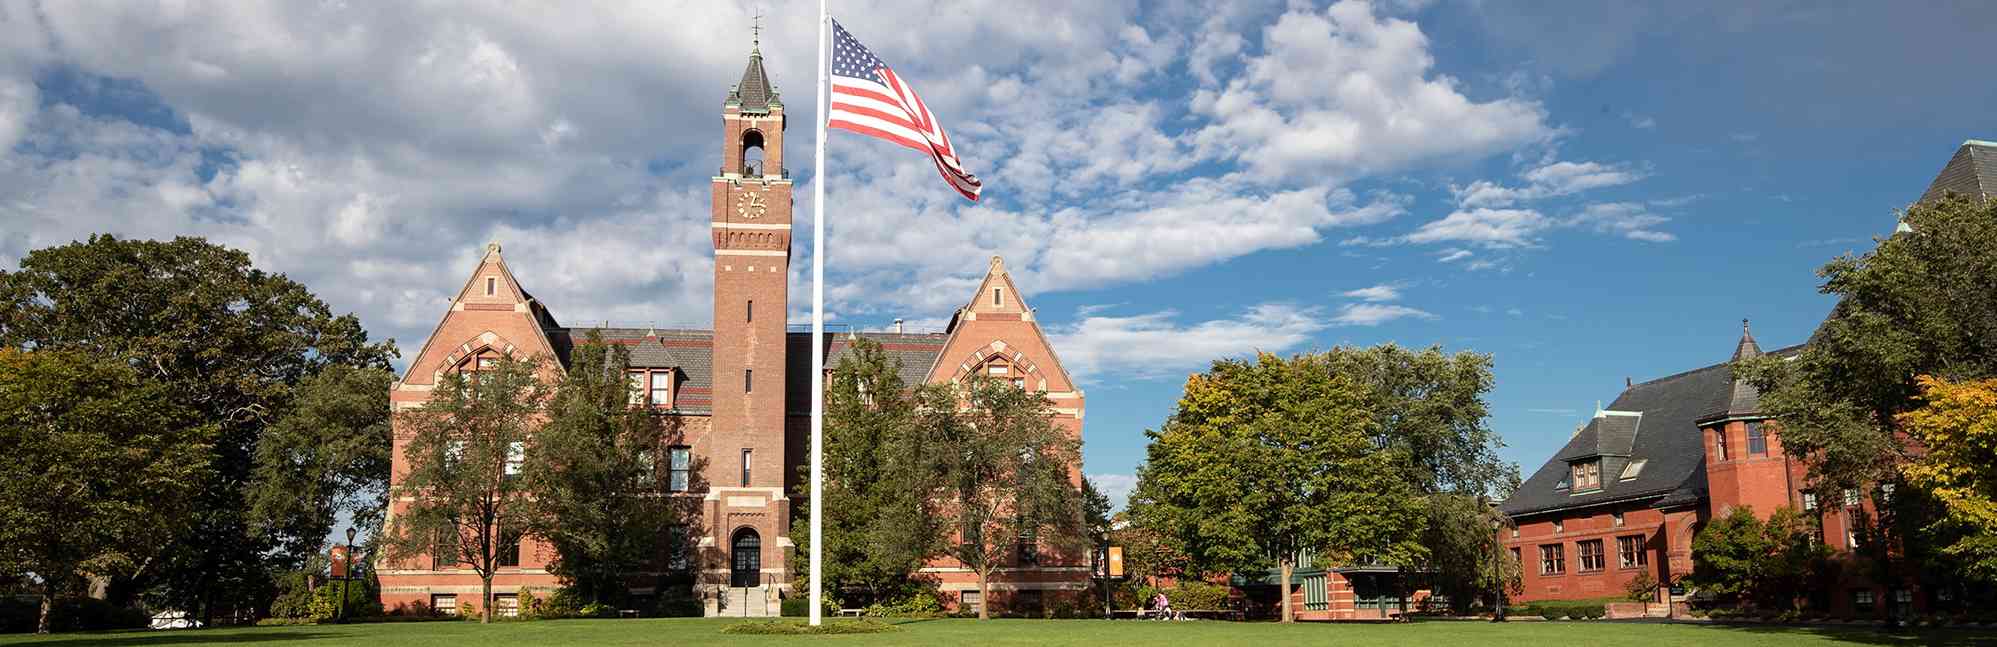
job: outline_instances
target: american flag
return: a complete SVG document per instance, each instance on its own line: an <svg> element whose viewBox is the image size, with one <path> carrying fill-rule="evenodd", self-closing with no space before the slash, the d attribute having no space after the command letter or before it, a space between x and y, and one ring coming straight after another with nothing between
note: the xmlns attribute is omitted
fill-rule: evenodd
<svg viewBox="0 0 1997 647"><path fill-rule="evenodd" d="M830 106L827 126L880 138L928 153L941 174L952 187L967 199L976 201L982 189L980 180L964 170L949 139L919 96L892 70L855 39L837 21L833 21Z"/></svg>

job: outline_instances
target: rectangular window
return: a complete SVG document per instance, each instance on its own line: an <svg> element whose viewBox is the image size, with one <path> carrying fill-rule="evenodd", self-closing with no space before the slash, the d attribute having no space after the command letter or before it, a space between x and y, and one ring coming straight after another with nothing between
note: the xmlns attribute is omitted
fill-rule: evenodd
<svg viewBox="0 0 1997 647"><path fill-rule="evenodd" d="M1809 511L1813 511L1817 510L1818 506L1817 498L1815 493L1806 492L1802 494L1802 501L1804 510Z"/></svg>
<svg viewBox="0 0 1997 647"><path fill-rule="evenodd" d="M1748 445L1748 452L1751 456L1758 455L1766 456L1767 452L1767 441L1761 422L1748 422L1746 426Z"/></svg>
<svg viewBox="0 0 1997 647"><path fill-rule="evenodd" d="M494 594L494 612L497 617L517 617L519 613L518 594Z"/></svg>
<svg viewBox="0 0 1997 647"><path fill-rule="evenodd" d="M505 478L518 478L521 474L524 461L524 442L516 441L508 443L506 458L503 470Z"/></svg>
<svg viewBox="0 0 1997 647"><path fill-rule="evenodd" d="M657 472L657 457L655 452L651 450L641 450L638 457L641 480L646 488L655 487L657 484L656 480Z"/></svg>
<svg viewBox="0 0 1997 647"><path fill-rule="evenodd" d="M460 561L459 548L455 531L447 530L438 533L431 550L432 564L432 570L443 570L453 568L459 565Z"/></svg>
<svg viewBox="0 0 1997 647"><path fill-rule="evenodd" d="M1860 500L1858 490L1850 488L1846 488L1843 492L1844 507L1853 508L1860 506Z"/></svg>
<svg viewBox="0 0 1997 647"><path fill-rule="evenodd" d="M1039 562L1037 543L1031 535L1019 537L1016 548L1017 562L1019 566L1037 566Z"/></svg>
<svg viewBox="0 0 1997 647"><path fill-rule="evenodd" d="M977 613L983 608L983 603L980 591L974 590L965 590L960 593L960 607L959 612L973 613Z"/></svg>
<svg viewBox="0 0 1997 647"><path fill-rule="evenodd" d="M747 300L745 308L745 322L753 323L753 307L754 303L753 300Z"/></svg>
<svg viewBox="0 0 1997 647"><path fill-rule="evenodd" d="M458 615L457 600L455 594L432 594L430 604L432 609L437 613L443 615Z"/></svg>
<svg viewBox="0 0 1997 647"><path fill-rule="evenodd" d="M1599 489L1601 485L1600 480L1600 460L1585 461L1572 464L1570 478L1572 488L1576 491Z"/></svg>
<svg viewBox="0 0 1997 647"><path fill-rule="evenodd" d="M1851 595L1854 611L1862 613L1870 613L1874 611L1876 602L1874 592L1869 589L1856 589L1851 591Z"/></svg>
<svg viewBox="0 0 1997 647"><path fill-rule="evenodd" d="M496 293L496 278L487 276L485 286L485 296L494 296Z"/></svg>
<svg viewBox="0 0 1997 647"><path fill-rule="evenodd" d="M691 568L688 527L675 525L668 528L667 556L666 563L669 570L676 572L684 572Z"/></svg>
<svg viewBox="0 0 1997 647"><path fill-rule="evenodd" d="M1596 539L1577 542L1581 570L1585 572L1605 570L1604 540Z"/></svg>
<svg viewBox="0 0 1997 647"><path fill-rule="evenodd" d="M750 369L745 369L743 373L743 387L744 393L753 393L753 371Z"/></svg>
<svg viewBox="0 0 1997 647"><path fill-rule="evenodd" d="M1514 564L1518 564L1522 566L1522 552L1520 547L1511 547L1509 550L1510 556Z"/></svg>
<svg viewBox="0 0 1997 647"><path fill-rule="evenodd" d="M1728 460L1728 453L1726 433L1723 429L1715 429L1714 434L1714 438L1717 460L1724 461Z"/></svg>
<svg viewBox="0 0 1997 647"><path fill-rule="evenodd" d="M1856 532L1853 515L1848 512L1843 515L1841 520L1844 530L1846 548L1854 550L1859 547L1858 535Z"/></svg>
<svg viewBox="0 0 1997 647"><path fill-rule="evenodd" d="M640 406L646 403L646 372L635 370L628 372L629 385L628 396L628 404L632 406Z"/></svg>
<svg viewBox="0 0 1997 647"><path fill-rule="evenodd" d="M1644 536L1639 535L1635 536L1618 537L1619 568L1629 569L1641 567L1647 565L1647 552L1644 548Z"/></svg>
<svg viewBox="0 0 1997 647"><path fill-rule="evenodd" d="M672 375L670 371L655 371L650 374L650 402L653 406L666 407L671 407L670 392L670 381Z"/></svg>
<svg viewBox="0 0 1997 647"><path fill-rule="evenodd" d="M520 567L522 535L517 531L502 531L500 534L499 545L496 551L498 566L505 567Z"/></svg>
<svg viewBox="0 0 1997 647"><path fill-rule="evenodd" d="M749 487L751 480L751 473L753 450L745 448L741 450L741 487Z"/></svg>
<svg viewBox="0 0 1997 647"><path fill-rule="evenodd" d="M673 492L687 492L690 486L690 448L683 446L669 447L669 490Z"/></svg>
<svg viewBox="0 0 1997 647"><path fill-rule="evenodd" d="M1003 306L1002 295L1002 288L993 288L993 306Z"/></svg>
<svg viewBox="0 0 1997 647"><path fill-rule="evenodd" d="M1564 532L1564 520L1555 520L1553 523L1553 529L1556 534L1559 533Z"/></svg>
<svg viewBox="0 0 1997 647"><path fill-rule="evenodd" d="M1891 483L1887 483L1879 486L1879 494L1877 500L1880 505L1890 505L1895 491L1895 485Z"/></svg>
<svg viewBox="0 0 1997 647"><path fill-rule="evenodd" d="M1612 512L1613 526L1616 527L1623 527L1626 522L1623 512Z"/></svg>
<svg viewBox="0 0 1997 647"><path fill-rule="evenodd" d="M1540 545L1540 573L1544 575L1563 574L1565 570L1563 546L1558 544Z"/></svg>
<svg viewBox="0 0 1997 647"><path fill-rule="evenodd" d="M1906 588L1894 588L1889 591L1889 599L1892 605L1894 616L1905 618L1913 615L1913 595L1911 590Z"/></svg>

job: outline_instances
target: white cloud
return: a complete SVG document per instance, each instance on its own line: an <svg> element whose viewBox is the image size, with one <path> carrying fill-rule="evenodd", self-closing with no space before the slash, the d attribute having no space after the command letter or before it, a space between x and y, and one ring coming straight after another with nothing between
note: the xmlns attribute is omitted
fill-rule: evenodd
<svg viewBox="0 0 1997 647"><path fill-rule="evenodd" d="M1597 232L1614 234L1635 240L1651 242L1669 242L1677 239L1675 235L1655 229L1655 227L1669 221L1669 218L1651 213L1642 205L1628 202L1588 204L1581 212L1565 220L1562 225L1588 228Z"/></svg>
<svg viewBox="0 0 1997 647"><path fill-rule="evenodd" d="M1526 209L1502 209L1475 208L1454 212L1442 219L1426 223L1401 239L1408 243L1461 242L1501 248L1535 245L1535 236L1551 225L1551 221L1537 211Z"/></svg>
<svg viewBox="0 0 1997 647"><path fill-rule="evenodd" d="M1437 261L1443 263L1452 263L1473 256L1473 252L1459 248L1447 248L1438 253Z"/></svg>
<svg viewBox="0 0 1997 647"><path fill-rule="evenodd" d="M1201 89L1193 96L1192 111L1212 121L1197 132L1195 142L1203 156L1237 162L1251 171L1244 179L1264 182L1314 172L1342 178L1398 169L1420 161L1438 158L1474 158L1551 136L1541 104L1511 97L1479 103L1463 95L1453 78L1431 73L1434 62L1426 35L1411 21L1377 16L1369 4L1351 0L1334 4L1323 11L1292 10L1263 32L1262 55L1247 60L1242 74L1221 90Z"/></svg>
<svg viewBox="0 0 1997 647"><path fill-rule="evenodd" d="M1409 318L1427 320L1437 319L1436 315L1419 309L1395 304L1369 303L1355 303L1342 306L1334 320L1338 324L1361 326L1375 326L1395 320Z"/></svg>
<svg viewBox="0 0 1997 647"><path fill-rule="evenodd" d="M1630 111L1625 111L1622 116L1635 128L1647 130L1655 129L1657 125L1656 121L1653 117L1636 114Z"/></svg>
<svg viewBox="0 0 1997 647"><path fill-rule="evenodd" d="M1356 289L1344 292L1342 296L1354 298L1370 302L1379 302L1394 301L1400 298L1400 286L1393 284L1381 284L1369 287Z"/></svg>
<svg viewBox="0 0 1997 647"><path fill-rule="evenodd" d="M1506 187L1493 182L1480 180L1468 186L1454 190L1460 206L1467 208L1482 207L1504 207L1523 202L1568 195L1589 190L1627 184L1642 179L1645 174L1621 166L1590 162L1578 162L1557 161L1531 169L1520 175L1529 183L1522 187Z"/></svg>
<svg viewBox="0 0 1997 647"><path fill-rule="evenodd" d="M1095 487L1109 499L1113 511L1120 511L1126 509L1129 496L1134 490L1137 480L1136 476L1132 474L1097 473L1087 475Z"/></svg>
<svg viewBox="0 0 1997 647"><path fill-rule="evenodd" d="M1176 310L1126 316L1087 315L1072 325L1053 328L1048 332L1066 367L1086 383L1108 372L1128 377L1153 378L1200 370L1216 359L1238 357L1259 351L1276 352L1297 347L1310 339L1310 335L1331 325L1318 308L1303 308L1287 304L1273 303L1258 305L1232 318L1180 324Z"/></svg>

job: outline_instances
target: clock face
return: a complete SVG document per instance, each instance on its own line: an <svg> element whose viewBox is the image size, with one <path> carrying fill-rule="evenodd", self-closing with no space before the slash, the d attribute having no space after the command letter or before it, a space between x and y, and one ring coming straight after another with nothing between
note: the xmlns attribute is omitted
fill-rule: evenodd
<svg viewBox="0 0 1997 647"><path fill-rule="evenodd" d="M761 195L752 193L744 194L744 200L737 204L738 216L745 219L756 219L765 215L766 207Z"/></svg>

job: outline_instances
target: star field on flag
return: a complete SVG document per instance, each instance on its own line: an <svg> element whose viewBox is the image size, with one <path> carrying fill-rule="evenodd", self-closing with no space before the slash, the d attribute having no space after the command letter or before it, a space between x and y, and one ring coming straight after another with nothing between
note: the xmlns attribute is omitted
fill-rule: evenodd
<svg viewBox="0 0 1997 647"><path fill-rule="evenodd" d="M964 170L949 139L919 96L892 70L834 20L832 24L833 42L830 70L830 103L827 126L883 139L928 153L941 174L952 187L967 199L977 201L982 188L980 180Z"/></svg>

